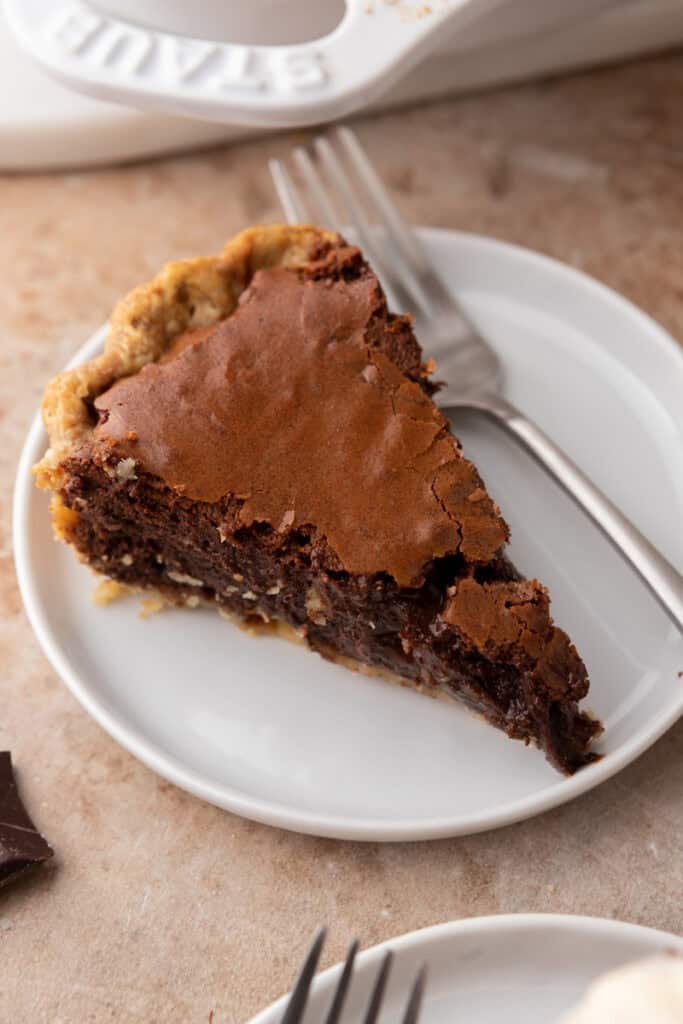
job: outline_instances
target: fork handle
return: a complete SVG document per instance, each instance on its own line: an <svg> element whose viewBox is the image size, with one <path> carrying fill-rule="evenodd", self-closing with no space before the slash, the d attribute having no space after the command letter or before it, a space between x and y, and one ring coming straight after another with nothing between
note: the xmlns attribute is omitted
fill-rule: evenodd
<svg viewBox="0 0 683 1024"><path fill-rule="evenodd" d="M532 421L505 399L495 396L484 408L515 437L539 462L601 530L617 550L638 574L682 633L683 631L683 576L674 567L615 505L595 485L569 457Z"/></svg>

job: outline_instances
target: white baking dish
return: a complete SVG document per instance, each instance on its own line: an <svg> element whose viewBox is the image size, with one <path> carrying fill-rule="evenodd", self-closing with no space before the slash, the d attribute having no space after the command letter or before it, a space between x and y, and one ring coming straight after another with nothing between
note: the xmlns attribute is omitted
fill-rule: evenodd
<svg viewBox="0 0 683 1024"><path fill-rule="evenodd" d="M0 84L6 78L6 89L0 89L0 169L120 160L230 138L264 128L336 118L349 113L589 65L667 47L683 41L683 3L679 0L434 0L431 11L420 14L427 5L383 0L350 0L344 25L329 33L340 10L338 0L299 4L291 0L253 0L250 5L221 0L194 4L136 0L91 3L44 0L5 0L5 12L20 44L43 68L29 62L0 24ZM213 47L214 55L198 81L179 82L166 74L160 54L164 44L187 62ZM249 78L259 58L275 67L286 58L300 69L297 87L275 74L273 89ZM227 58L248 77L238 88L236 74L217 91L210 78ZM79 90L79 95L45 77L42 68ZM131 106L163 112L163 116L132 112ZM93 95L126 103L128 108L93 99ZM147 50L157 59L135 68ZM193 115L193 120L175 116L180 112ZM327 32L327 41L314 38Z"/></svg>

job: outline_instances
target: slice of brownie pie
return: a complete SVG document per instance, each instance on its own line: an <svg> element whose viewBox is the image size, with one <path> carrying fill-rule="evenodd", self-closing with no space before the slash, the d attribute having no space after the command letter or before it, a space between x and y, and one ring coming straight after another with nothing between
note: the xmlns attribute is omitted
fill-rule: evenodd
<svg viewBox="0 0 683 1024"><path fill-rule="evenodd" d="M51 490L54 528L94 570L128 586L151 589L172 602L193 606L206 602L247 621L286 624L324 657L389 673L425 692L458 697L512 737L537 743L557 768L570 774L594 758L589 746L602 727L577 707L589 688L585 666L565 633L552 623L547 592L538 581L523 579L504 555L508 527L431 397L434 390L408 317L390 314L380 285L360 253L336 235L311 227L265 226L243 231L217 256L173 263L122 301L114 311L104 355L56 377L47 388L42 410L51 445L36 470L39 486Z"/></svg>

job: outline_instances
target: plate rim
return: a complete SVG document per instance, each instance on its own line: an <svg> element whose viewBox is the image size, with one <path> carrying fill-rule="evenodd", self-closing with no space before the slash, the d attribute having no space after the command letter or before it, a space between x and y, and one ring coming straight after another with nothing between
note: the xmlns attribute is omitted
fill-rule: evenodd
<svg viewBox="0 0 683 1024"><path fill-rule="evenodd" d="M42 608L32 578L29 536L25 527L31 498L36 495L31 468L47 441L38 409L32 421L18 463L12 506L12 532L15 568L25 611L45 656L80 704L115 741L157 774L186 791L217 806L260 823L327 838L381 842L425 840L474 834L522 821L567 803L611 778L654 744L683 714L683 687L672 695L671 703L615 751L570 777L535 790L533 794L472 814L425 819L376 819L306 811L281 802L252 796L237 788L214 782L182 764L101 702L70 663L50 625L49 617ZM683 347L648 314L614 290L576 268L534 250L486 236L440 228L418 228L424 238L449 239L459 244L498 250L558 275L570 275L580 287L592 289L600 298L636 318L667 358L677 360L683 373ZM105 323L82 345L66 366L76 365L96 353L108 329Z"/></svg>
<svg viewBox="0 0 683 1024"><path fill-rule="evenodd" d="M577 934L641 938L649 943L673 946L683 955L683 936L638 923L586 915L534 912L491 914L455 919L402 933L394 938L387 939L359 952L355 962L358 969L377 962L389 948L396 954L420 947L434 940L438 942L454 938L504 932L513 933L543 927L556 931L573 931ZM279 1020L289 996L289 990L251 1017L247 1024L270 1024L271 1020ZM341 960L316 975L313 989L316 993L330 984L342 967Z"/></svg>

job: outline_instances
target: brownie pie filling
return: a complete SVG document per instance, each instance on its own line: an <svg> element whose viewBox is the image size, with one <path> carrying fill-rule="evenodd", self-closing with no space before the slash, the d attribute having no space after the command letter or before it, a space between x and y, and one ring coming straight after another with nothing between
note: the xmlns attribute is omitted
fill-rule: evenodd
<svg viewBox="0 0 683 1024"><path fill-rule="evenodd" d="M123 583L154 588L180 603L212 602L247 620L287 622L319 653L388 671L429 691L439 690L466 701L514 738L537 741L557 768L571 773L593 757L588 748L601 726L577 708L589 685L584 665L564 632L552 625L545 588L520 576L502 553L508 529L431 397L431 388L409 320L389 313L378 282L356 249L340 245L320 248L303 267L257 269L229 317L176 336L162 357L90 398L95 429L64 461L60 498L66 509L62 531L94 568Z"/></svg>

